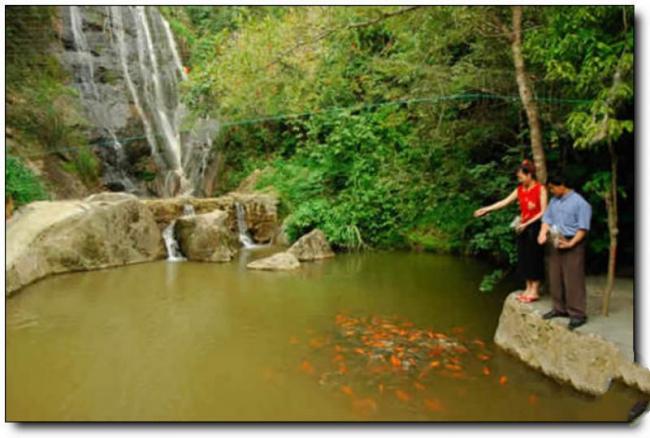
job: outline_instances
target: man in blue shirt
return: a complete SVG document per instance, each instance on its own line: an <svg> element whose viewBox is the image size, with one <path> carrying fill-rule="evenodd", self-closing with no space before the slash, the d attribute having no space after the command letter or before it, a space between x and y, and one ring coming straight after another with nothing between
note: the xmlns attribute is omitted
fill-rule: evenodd
<svg viewBox="0 0 650 438"><path fill-rule="evenodd" d="M592 211L589 204L583 197L567 186L564 177L557 175L550 178L548 183L549 189L553 196L542 218L542 224L538 238L538 244L543 245L547 242L549 233L552 239L552 244L549 251L549 286L553 304L553 309L544 315L544 320L556 317L570 317L568 328L572 330L586 323L587 318L586 312L585 259L586 236L589 231Z"/></svg>

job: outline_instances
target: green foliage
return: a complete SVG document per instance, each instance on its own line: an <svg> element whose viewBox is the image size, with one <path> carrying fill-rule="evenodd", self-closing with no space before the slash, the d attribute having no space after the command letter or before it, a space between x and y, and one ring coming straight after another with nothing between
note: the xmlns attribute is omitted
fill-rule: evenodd
<svg viewBox="0 0 650 438"><path fill-rule="evenodd" d="M6 196L10 196L15 202L17 207L36 200L42 200L48 198L47 192L38 178L19 158L11 155L7 155L5 163L5 190Z"/></svg>
<svg viewBox="0 0 650 438"><path fill-rule="evenodd" d="M95 183L98 179L100 175L100 165L98 159L88 146L79 146L72 151L72 160L69 162L64 164L64 169L71 173L76 173L83 183L90 184Z"/></svg>
<svg viewBox="0 0 650 438"><path fill-rule="evenodd" d="M497 269L483 278L479 287L480 291L485 293L487 292L491 292L498 283L503 278L505 274L503 270Z"/></svg>
<svg viewBox="0 0 650 438"><path fill-rule="evenodd" d="M61 43L55 31L57 27L57 9L53 7L12 6L7 8L7 68L6 72L7 98L6 125L14 131L19 146L12 149L13 153L25 156L38 155L54 152L64 156L69 162L64 164L64 169L78 174L83 182L90 184L96 181L99 171L99 165L96 158L86 145L87 141L86 136L87 121L82 118L79 106L79 97L76 91L68 86L69 76L63 69L52 48ZM66 152L71 146L79 148L67 154Z"/></svg>
<svg viewBox="0 0 650 438"><path fill-rule="evenodd" d="M321 228L336 247L344 249L413 247L433 251L473 255L494 261L500 271L487 278L483 290L489 289L516 261L515 235L509 225L517 210L516 206L480 219L472 218L473 210L503 198L515 188L514 168L524 158L531 156L525 115L517 102L492 99L450 100L421 104L381 103L459 94L518 96L509 41L499 36L489 24L497 18L508 24L510 9L497 7L446 7L422 8L399 14L400 7L355 7L330 7L232 8L166 8L166 13L188 52L183 57L192 68L183 90L184 101L199 115L209 114L225 122L217 143L225 163L218 189L220 193L232 189L255 168L266 169L259 188L273 186L280 194L288 232L292 240L315 227ZM588 123L608 121L607 133L621 143L633 129L629 109L619 110L632 97L630 36L633 22L629 7L524 7L525 57L538 96L581 99L577 105L540 104L549 169L567 169L579 180L578 189L606 164L604 151L573 149L590 129ZM623 80L612 88L612 76L620 64ZM596 222L603 218L600 205L593 205Z"/></svg>

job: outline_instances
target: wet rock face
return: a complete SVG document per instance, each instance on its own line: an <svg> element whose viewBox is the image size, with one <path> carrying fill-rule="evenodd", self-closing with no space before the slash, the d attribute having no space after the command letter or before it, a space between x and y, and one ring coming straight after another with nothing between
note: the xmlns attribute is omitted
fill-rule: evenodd
<svg viewBox="0 0 650 438"><path fill-rule="evenodd" d="M543 320L541 312L528 305L519 302L513 292L505 301L494 340L496 344L543 373L560 381L568 383L580 391L595 395L601 395L607 392L613 379L620 379L630 385L635 386L646 393L650 393L650 371L633 362L612 342L593 333L578 331L569 331L566 326L566 321L550 320Z"/></svg>
<svg viewBox="0 0 650 438"><path fill-rule="evenodd" d="M7 224L7 255L6 264L7 282L6 291L7 295L36 280L51 274L64 272L90 270L156 260L164 257L165 251L161 235L150 211L136 199L111 199L100 197L90 201L35 202L21 209Z"/></svg>
<svg viewBox="0 0 650 438"><path fill-rule="evenodd" d="M245 213L245 220L248 231L255 243L270 243L277 234L278 227L277 206L278 202L276 197L268 194L258 193L231 193L217 198L177 198L142 200L152 213L161 230L167 225L182 215L184 206L188 204L192 205L197 214L207 213L217 209L224 211L227 215L225 222L228 229L236 236L238 231L236 204L240 202Z"/></svg>
<svg viewBox="0 0 650 438"><path fill-rule="evenodd" d="M237 252L238 242L236 238L226 225L227 215L223 210L216 210L212 212L179 218L175 225L175 233L182 252L189 260L213 262L223 262L230 261Z"/></svg>
<svg viewBox="0 0 650 438"><path fill-rule="evenodd" d="M181 125L189 113L180 101L179 85L185 76L170 28L156 7L126 6L62 6L58 9L62 25L59 34L63 48L58 55L63 66L71 74L73 87L79 92L79 104L88 123L87 135L102 163L102 181L105 187L113 191L129 191L140 195L171 196L189 190L197 194L204 177L205 165L212 150L212 141L218 130L218 124L214 120L204 119L194 122L181 132ZM185 180L174 180L182 174Z"/></svg>
<svg viewBox="0 0 650 438"><path fill-rule="evenodd" d="M320 229L315 229L303 236L299 239L289 248L288 252L296 256L301 261L310 261L333 257L335 255L327 241L325 234Z"/></svg>
<svg viewBox="0 0 650 438"><path fill-rule="evenodd" d="M248 264L246 268L258 270L283 271L292 270L299 268L300 263L294 255L287 252L280 252L268 257L254 261Z"/></svg>

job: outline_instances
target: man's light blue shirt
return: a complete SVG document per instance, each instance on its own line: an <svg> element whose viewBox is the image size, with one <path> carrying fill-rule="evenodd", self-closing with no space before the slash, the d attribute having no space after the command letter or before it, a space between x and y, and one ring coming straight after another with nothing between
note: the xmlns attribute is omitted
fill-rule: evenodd
<svg viewBox="0 0 650 438"><path fill-rule="evenodd" d="M563 236L574 236L579 229L589 230L592 213L592 209L589 203L580 195L572 190L560 198L556 197L552 198L542 218L543 222L551 226L555 225Z"/></svg>

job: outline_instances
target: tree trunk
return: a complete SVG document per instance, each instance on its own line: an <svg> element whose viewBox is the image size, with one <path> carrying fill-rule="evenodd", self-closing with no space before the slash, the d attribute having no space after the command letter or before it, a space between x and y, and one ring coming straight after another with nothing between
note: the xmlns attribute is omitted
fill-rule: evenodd
<svg viewBox="0 0 650 438"><path fill-rule="evenodd" d="M547 178L546 160L542 142L542 135L540 118L537 104L533 97L532 87L526 71L525 66L522 49L522 6L512 6L512 31L511 46L516 75L516 79L521 100L527 115L530 135L532 154L536 169L537 176L540 182L545 183Z"/></svg>
<svg viewBox="0 0 650 438"><path fill-rule="evenodd" d="M617 164L618 158L610 139L608 145L610 155L611 167L611 182L606 194L605 198L607 213L610 242L608 265L606 286L603 293L602 314L607 317L609 310L609 303L614 284L616 267L617 249L618 222L617 217Z"/></svg>

